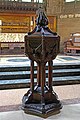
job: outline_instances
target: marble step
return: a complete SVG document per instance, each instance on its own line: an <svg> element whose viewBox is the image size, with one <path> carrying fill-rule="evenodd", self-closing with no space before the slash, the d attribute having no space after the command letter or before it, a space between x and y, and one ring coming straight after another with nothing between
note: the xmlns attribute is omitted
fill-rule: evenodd
<svg viewBox="0 0 80 120"><path fill-rule="evenodd" d="M0 84L9 84L14 83L12 84L21 83L30 83L31 82L30 79L11 79L13 80L8 81L10 80L0 80ZM53 81L58 82L63 81L74 80L72 81L76 80L79 80L80 82L80 76L71 76L73 77L69 76L64 76L66 77L55 77L54 76ZM36 78L35 77L34 82L36 82ZM48 78L46 78L46 81L48 81Z"/></svg>
<svg viewBox="0 0 80 120"><path fill-rule="evenodd" d="M30 71L30 66L28 65L26 66L9 66L11 67L7 66L0 66L0 72L6 72L11 71L9 72L18 71ZM59 69L75 69L80 68L80 64L60 64L62 65L58 64L54 64L53 67L54 70ZM34 69L35 71L37 68L37 66L35 66ZM46 64L46 69L47 71L48 67Z"/></svg>
<svg viewBox="0 0 80 120"><path fill-rule="evenodd" d="M30 77L30 71L16 71L12 72L0 72L0 80L4 80L4 79L8 80L17 79L29 79ZM57 77L68 76L79 76L80 74L80 69L55 69L57 70L53 70L53 77ZM34 78L36 78L37 72L35 69L34 74ZM48 76L48 70L46 70L46 79Z"/></svg>
<svg viewBox="0 0 80 120"><path fill-rule="evenodd" d="M3 88L7 89L18 88L26 88L30 87L30 81L31 83L30 79L14 79L10 80L0 80L0 89L5 89ZM53 85L67 85L76 84L80 84L80 76L71 76L73 77L69 76L64 76L66 77L55 77L51 80L53 80ZM35 85L36 83L36 79L34 79ZM46 81L48 81L48 78L46 78Z"/></svg>

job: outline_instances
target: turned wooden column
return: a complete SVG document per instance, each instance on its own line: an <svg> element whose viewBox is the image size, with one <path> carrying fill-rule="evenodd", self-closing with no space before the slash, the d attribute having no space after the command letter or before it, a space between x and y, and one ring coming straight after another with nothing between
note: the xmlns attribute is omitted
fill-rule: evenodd
<svg viewBox="0 0 80 120"><path fill-rule="evenodd" d="M48 86L50 91L52 91L52 76L53 72L52 74L53 66L53 61L52 60L48 62Z"/></svg>
<svg viewBox="0 0 80 120"><path fill-rule="evenodd" d="M31 80L31 90L33 93L34 89L34 62L35 61L31 60L31 72L30 76Z"/></svg>
<svg viewBox="0 0 80 120"><path fill-rule="evenodd" d="M44 103L44 93L45 81L45 63L43 62L42 61L40 65L41 75L40 73L41 81L41 94L42 94L41 98L41 102Z"/></svg>

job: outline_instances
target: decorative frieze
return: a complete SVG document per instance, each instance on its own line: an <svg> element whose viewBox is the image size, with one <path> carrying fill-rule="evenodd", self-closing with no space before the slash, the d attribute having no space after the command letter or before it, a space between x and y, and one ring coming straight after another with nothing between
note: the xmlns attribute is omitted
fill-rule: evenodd
<svg viewBox="0 0 80 120"><path fill-rule="evenodd" d="M59 17L60 19L67 18L80 18L80 14L78 13L76 14L70 14L60 15Z"/></svg>
<svg viewBox="0 0 80 120"><path fill-rule="evenodd" d="M0 42L24 42L24 38L25 34L23 33L0 33Z"/></svg>

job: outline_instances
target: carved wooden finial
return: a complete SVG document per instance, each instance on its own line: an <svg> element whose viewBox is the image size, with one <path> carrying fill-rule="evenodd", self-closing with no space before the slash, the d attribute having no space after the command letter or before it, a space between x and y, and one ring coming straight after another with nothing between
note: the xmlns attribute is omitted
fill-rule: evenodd
<svg viewBox="0 0 80 120"><path fill-rule="evenodd" d="M41 8L39 8L36 13L38 16L36 21L36 25L43 26L41 27L46 26L48 25L48 20L45 14L43 9Z"/></svg>

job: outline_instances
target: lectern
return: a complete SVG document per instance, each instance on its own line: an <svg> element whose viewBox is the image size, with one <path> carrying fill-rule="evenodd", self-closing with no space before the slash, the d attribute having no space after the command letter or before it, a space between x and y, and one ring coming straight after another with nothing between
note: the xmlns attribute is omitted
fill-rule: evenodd
<svg viewBox="0 0 80 120"><path fill-rule="evenodd" d="M60 40L60 36L57 35L57 33L53 32L49 29L47 25L48 25L48 20L43 10L39 10L38 16L36 22L36 26L33 31L28 33L28 35L25 35L25 53L29 58L31 62L31 75L30 73L31 84L30 88L27 93L23 96L22 101L22 107L25 112L33 114L43 115L43 116L48 114L52 112L54 113L56 111L60 110L62 107L61 103L58 99L58 97L54 91L52 87L53 87L52 82L53 75L52 77L53 62L52 60L56 58L56 57L59 52ZM35 86L34 81L34 60L37 64L37 83ZM46 75L45 68L47 62L48 64L48 83L47 85L46 79Z"/></svg>

